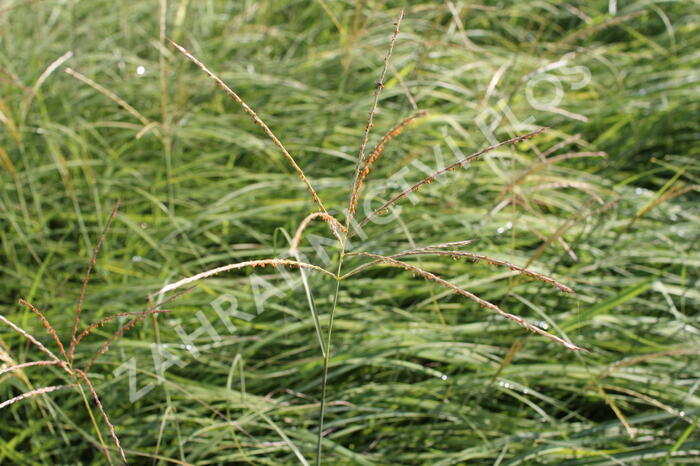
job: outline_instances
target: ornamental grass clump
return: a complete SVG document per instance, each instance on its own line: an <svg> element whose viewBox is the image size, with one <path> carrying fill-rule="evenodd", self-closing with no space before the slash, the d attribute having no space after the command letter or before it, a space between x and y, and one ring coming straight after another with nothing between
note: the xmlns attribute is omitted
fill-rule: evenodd
<svg viewBox="0 0 700 466"><path fill-rule="evenodd" d="M179 44L169 41L176 49L200 68L244 110L272 141L292 167L307 190L315 207L300 223L290 242L289 258L263 258L222 265L165 285L151 296L159 296L181 289L176 293L143 311L119 313L90 324L80 333L81 317L84 313L82 307L92 270L96 263L99 250L119 208L118 202L96 244L84 278L75 310L70 338L63 341L42 312L27 301L19 300L21 304L36 314L57 346L60 357L27 332L0 315L0 320L20 334L49 358L0 369L0 374L32 367L55 366L64 371L66 384L37 388L0 403L0 409L30 397L70 388L77 389L83 398L97 433L101 448L111 464L110 449L102 437L84 387L90 394L108 429L121 461L127 462L125 451L90 379L89 372L98 357L107 352L111 343L149 316L171 311L160 307L192 289L194 282L228 271L261 267L293 268L300 269L304 278L305 271L322 273L336 282L326 329L322 328L317 310L312 306L311 311L323 361L321 392L319 409L316 464L321 463L330 356L332 345L333 325L341 284L350 278L374 268L385 267L402 269L418 278L430 281L500 316L569 350L578 351L583 348L518 315L513 314L446 279L406 259L421 256L441 256L475 261L506 268L525 277L543 282L565 293L574 293L571 288L553 278L519 265L483 254L462 250L472 244L471 240L441 243L419 247L387 255L366 251L350 252L349 240L360 233L363 227L413 193L450 171L465 167L485 155L501 147L518 143L544 132L544 127L484 148L432 173L428 176L391 196L386 202L360 219L356 218L365 182L380 159L386 146L428 112L420 110L405 118L380 138L373 150L367 150L374 119L403 16L403 11L396 22L373 97L359 149L344 216L339 218L331 214L303 169L270 128L240 96L202 62ZM298 251L306 230L313 220L323 220L340 247L335 268L330 268L303 261ZM99 348L86 363L77 367L75 353L79 343L96 329L118 318L129 318ZM353 268L348 267L350 259L366 260ZM92 84L71 69L72 74L88 84ZM542 162L542 166L567 158ZM601 154L592 153L585 156L597 156ZM307 293L311 293L306 280Z"/></svg>

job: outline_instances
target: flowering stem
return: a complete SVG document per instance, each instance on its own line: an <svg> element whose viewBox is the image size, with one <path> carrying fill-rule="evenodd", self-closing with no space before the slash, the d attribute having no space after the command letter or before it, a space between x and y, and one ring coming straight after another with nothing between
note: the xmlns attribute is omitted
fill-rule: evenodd
<svg viewBox="0 0 700 466"><path fill-rule="evenodd" d="M321 466L323 428L324 422L326 402L327 387L329 364L334 316L338 301L340 286L340 277L343 261L345 254L345 242L340 243L341 249L338 261L338 266L336 276L336 289L330 314L329 321L326 344L324 349L323 361L322 391L320 403L319 420L317 443L316 465Z"/></svg>

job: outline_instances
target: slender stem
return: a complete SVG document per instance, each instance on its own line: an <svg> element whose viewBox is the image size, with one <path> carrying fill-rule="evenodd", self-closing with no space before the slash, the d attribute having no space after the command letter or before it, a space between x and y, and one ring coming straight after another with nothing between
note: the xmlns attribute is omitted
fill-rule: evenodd
<svg viewBox="0 0 700 466"><path fill-rule="evenodd" d="M88 399L80 383L77 384L77 385L82 397L93 425L98 438L99 442L103 449L104 454L107 458L109 464L112 465L113 464L112 459L107 446L103 438L99 427L95 418L91 407Z"/></svg>
<svg viewBox="0 0 700 466"><path fill-rule="evenodd" d="M166 182L168 197L168 207L171 214L174 208L174 192L173 177L172 154L172 140L168 115L169 107L169 94L167 74L167 66L166 57L164 53L166 46L166 25L168 4L167 0L160 0L159 5L159 41L160 45L159 54L159 77L161 100L161 125L163 130L161 139L164 152Z"/></svg>
<svg viewBox="0 0 700 466"><path fill-rule="evenodd" d="M334 316L338 301L340 286L340 277L343 261L345 254L345 242L341 242L341 250L339 256L338 267L336 275L336 288L333 303L330 314L326 343L323 356L323 367L322 390L320 403L319 422L317 444L316 466L321 466L323 428L324 424L329 364Z"/></svg>
<svg viewBox="0 0 700 466"><path fill-rule="evenodd" d="M180 458L183 462L185 457L183 447L183 443L181 437L179 422L177 415L177 408L173 405L167 382L162 384L166 398L167 408L173 413L173 417L179 449ZM159 349L161 347L161 337L156 314L151 314L151 319L154 331L155 342Z"/></svg>

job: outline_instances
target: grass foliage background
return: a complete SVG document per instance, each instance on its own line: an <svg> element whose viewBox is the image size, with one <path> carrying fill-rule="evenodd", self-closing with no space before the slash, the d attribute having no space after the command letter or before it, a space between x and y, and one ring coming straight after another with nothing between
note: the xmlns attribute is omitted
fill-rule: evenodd
<svg viewBox="0 0 700 466"><path fill-rule="evenodd" d="M396 47L371 142L413 111L402 82L421 109L431 113L393 141L368 180L371 190L405 167L409 182L426 176L410 163L417 160L434 169L437 150L451 163L454 149L468 154L490 144L476 123L486 110L499 141L523 133L503 112L551 129L532 140L492 154L416 194L419 203L404 202L398 221L367 226L368 237L356 250L395 252L415 246L476 238L473 249L523 265L556 277L577 291L573 297L482 263L422 257L420 264L510 311L543 322L592 353L570 353L426 282L389 267L359 276L341 289L330 370L324 458L327 464L688 464L700 455L697 421L700 414L699 307L700 169L700 10L694 1L544 2L409 2ZM46 0L0 3L0 241L0 312L50 346L41 323L16 303L21 296L44 310L61 335L69 335L74 307L91 250L117 197L124 204L100 253L84 307L86 320L145 308L145 298L165 283L223 264L285 254L287 239L313 207L302 184L273 144L203 73L159 39L159 2ZM262 314L229 333L209 303L222 294L235 295L242 311L256 313L248 271L209 279L170 307L175 311L132 329L92 368L91 377L132 463L291 464L299 461L290 444L311 462L314 457L322 362L305 294L300 287L268 300ZM167 36L187 47L239 93L284 142L336 214L345 205L367 113L400 2L242 1L167 1ZM81 398L69 390L16 403L0 411L0 463L91 464L105 462ZM547 71L563 83L562 113L533 108L525 95L530 74L564 58L567 66ZM183 362L166 370L165 380L138 402L129 403L129 374L114 375L115 368L133 359L139 388L158 381L150 348L158 341ZM0 400L61 381L58 368L32 368L0 376ZM0 328L2 364L35 360L41 356L18 335ZM224 339L216 343L206 333L196 341L202 354L195 359L181 342L174 327L195 331L201 309ZM70 66L126 101L156 126L141 134L144 124L96 90L64 72ZM541 164L537 155L579 133L581 137L553 153L605 151L608 155ZM310 274L316 307L326 317L335 287L334 280ZM118 325L111 324L83 342L77 360L86 362ZM49 65L69 50L74 56L35 85ZM590 71L590 82L577 89L573 66ZM265 279L285 283L273 269L264 270ZM553 91L545 85L534 88L545 97ZM328 237L320 222L311 231ZM316 258L308 241L303 253Z"/></svg>

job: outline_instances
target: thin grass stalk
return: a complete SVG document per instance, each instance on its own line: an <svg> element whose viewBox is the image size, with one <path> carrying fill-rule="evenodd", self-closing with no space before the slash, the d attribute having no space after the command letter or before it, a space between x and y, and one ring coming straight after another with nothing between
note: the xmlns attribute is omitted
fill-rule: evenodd
<svg viewBox="0 0 700 466"><path fill-rule="evenodd" d="M598 392L604 400L610 407L618 419L623 425L630 439L634 439L636 434L635 430L631 426L626 418L615 402L613 398L610 397L604 389L602 385L596 383L596 387Z"/></svg>
<svg viewBox="0 0 700 466"><path fill-rule="evenodd" d="M190 399L207 409L214 415L220 418L228 425L233 426L237 429L252 441L256 440L254 436L243 428L240 423L231 419L211 405L204 401L196 397ZM176 383L172 382L167 379L163 380L164 385L170 384L175 389L180 391L184 395L188 397L193 396L187 390Z"/></svg>
<svg viewBox="0 0 700 466"><path fill-rule="evenodd" d="M133 319L116 331L98 350L88 363L84 370L86 373L92 367L99 356L103 354L109 349L109 345L127 331L132 328L148 316L155 316L154 310L163 305L170 302L194 289L194 286L193 286L179 292L162 302L152 306L145 311L137 315L137 317Z"/></svg>
<svg viewBox="0 0 700 466"><path fill-rule="evenodd" d="M253 109L246 104L224 81L211 71L200 61L184 48L168 38L169 42L181 53L193 62L209 76L220 87L235 101L239 104L248 115L252 118L255 123L263 129L266 134L281 151L295 170L311 195L321 212L326 213L327 212L321 200L318 196L315 190L306 176L305 172L300 168L296 161L281 142Z"/></svg>
<svg viewBox="0 0 700 466"><path fill-rule="evenodd" d="M169 388L167 384L163 384L163 391L165 395L166 403L166 412L172 410L176 436L176 442L181 461L184 461L185 457L181 435L180 422L177 415L177 409L173 403ZM150 318L154 333L154 339L157 347L160 347L162 343L159 324L158 323L157 314L150 313ZM149 309L155 309L171 300L169 299L162 302L157 303L151 306ZM196 287L193 286L177 293L173 298L186 293ZM151 297L149 297L149 303L152 302Z"/></svg>
<svg viewBox="0 0 700 466"><path fill-rule="evenodd" d="M608 153L600 151L602 152L575 152L562 154L544 159L539 163L531 166L526 169L501 190L498 198L499 200L505 197L506 193L510 191L525 178L530 175L545 168L550 165L567 160L577 158L606 157Z"/></svg>
<svg viewBox="0 0 700 466"><path fill-rule="evenodd" d="M73 57L73 51L68 51L51 63L42 73L32 87L22 106L20 118L20 124L23 126L34 98L38 94L39 89L49 76L58 68L71 58Z"/></svg>
<svg viewBox="0 0 700 466"><path fill-rule="evenodd" d="M166 309L149 309L149 310L138 312L125 312L117 314L112 315L99 321L92 324L75 339L77 340L76 345L84 338L88 336L92 331L99 327L103 326L108 323L115 319L122 317L127 317L136 316L134 317L144 316L152 314L167 313L173 311Z"/></svg>
<svg viewBox="0 0 700 466"><path fill-rule="evenodd" d="M524 267L528 267L541 256L549 245L554 241L562 237L565 232L576 224L576 222L583 219L608 209L616 204L621 198L617 198L612 200L594 210L582 209L580 214L574 216L565 222L541 245L537 249L528 260ZM593 202L588 202L589 207Z"/></svg>
<svg viewBox="0 0 700 466"><path fill-rule="evenodd" d="M394 258L400 257L401 254L409 252L416 252L414 253L422 252L429 253L429 252L441 249L447 249L455 247L460 247L468 245L474 242L474 240L463 240L461 241L442 243L431 245L413 249L389 256L389 257ZM341 281L361 271L369 268L382 261L376 260L361 265L340 277ZM356 256L361 256L362 252L355 252L353 253L348 253L345 255L349 257Z"/></svg>
<svg viewBox="0 0 700 466"><path fill-rule="evenodd" d="M168 85L166 63L164 51L165 51L166 37L167 4L167 0L159 0L159 42L161 48L159 52L159 80L161 95L161 119L164 130L167 126L168 106Z"/></svg>
<svg viewBox="0 0 700 466"><path fill-rule="evenodd" d="M109 464L113 466L113 462L106 443L103 437L100 429L89 402L88 398L85 393L80 383L77 386L81 395L83 400L96 433L98 441L103 453L106 457Z"/></svg>
<svg viewBox="0 0 700 466"><path fill-rule="evenodd" d="M345 241L343 236L335 229L338 228L343 232L346 228L339 224L335 218L319 212L315 212L307 216L300 224L294 236L290 241L290 253L297 261L301 261L298 249L304 231L313 219L317 218L321 218L328 223L331 230L341 246L342 250ZM300 267L300 273L315 329L323 359L326 357L326 350L324 345L321 327L318 314L308 281L305 270Z"/></svg>
<svg viewBox="0 0 700 466"><path fill-rule="evenodd" d="M77 344L76 335L83 302L85 297L86 291L90 278L92 270L96 264L98 254L101 246L120 207L121 201L118 199L106 223L105 227L98 240L93 251L92 257L87 269L81 288L80 294L77 302L71 335L71 342L68 353L69 362L72 363L74 356L75 345Z"/></svg>
<svg viewBox="0 0 700 466"><path fill-rule="evenodd" d="M109 419L95 390L86 373L76 368L76 372L83 378L87 385L107 426L119 452L121 456L124 463L128 464L124 451L121 446L119 439L112 424Z"/></svg>
<svg viewBox="0 0 700 466"><path fill-rule="evenodd" d="M657 206L665 202L670 199L677 197L692 191L700 191L700 185L696 184L687 186L680 184L673 187L653 200L638 212L632 220L625 228L628 228L641 217Z"/></svg>
<svg viewBox="0 0 700 466"><path fill-rule="evenodd" d="M157 437L156 445L154 450L153 457L152 466L157 466L157 457L159 453L163 435L167 419L172 407L168 406L163 413L163 416L161 420L159 429Z"/></svg>
<svg viewBox="0 0 700 466"><path fill-rule="evenodd" d="M465 48L472 51L482 51L483 49L477 46L471 41L466 32L462 21L460 12L454 4L453 2L448 0L446 4L452 15L455 23L461 35ZM460 10L462 6L460 3Z"/></svg>
<svg viewBox="0 0 700 466"><path fill-rule="evenodd" d="M581 139L581 134L580 133L573 135L566 139L558 143L551 147L541 154L542 158L544 159L550 155L557 152L558 150L571 144Z"/></svg>
<svg viewBox="0 0 700 466"><path fill-rule="evenodd" d="M322 443L324 422L326 405L326 401L328 378L329 362L331 349L333 324L339 296L340 284L340 278L336 279L336 288L332 306L329 318L326 347L323 356L322 392L321 396L319 414L319 421L317 443L317 447L316 466L321 466L322 450ZM344 243L341 243L341 251L339 255L339 260L336 277L340 277L343 261L345 255L344 250Z"/></svg>
<svg viewBox="0 0 700 466"><path fill-rule="evenodd" d="M384 86L384 81L396 40L400 31L400 25L404 15L404 10L401 10L398 18L394 25L395 27L390 40L388 50L384 60L384 65L373 96L373 101L368 116L368 120L364 131L363 138L361 143L349 200L348 203L348 210L345 227L349 228L353 217L359 184L361 172L364 164L366 147L368 142L370 132L373 125L373 119L377 109L379 97Z"/></svg>
<svg viewBox="0 0 700 466"><path fill-rule="evenodd" d="M521 317L506 312L494 304L481 298L434 274L412 265L392 258L375 254L363 252L357 254L380 260L381 262L391 266L404 269L451 290L456 293L468 298L482 307L490 310L505 318L514 322L528 330L541 335L571 350L579 351L586 351L585 349L552 334L536 326L531 324Z"/></svg>
<svg viewBox="0 0 700 466"><path fill-rule="evenodd" d="M626 388L620 386L608 385L604 384L600 386L605 390L614 390L631 396L637 398L661 409L687 422L691 422L688 418L684 417L680 412L656 399L642 393Z"/></svg>
<svg viewBox="0 0 700 466"><path fill-rule="evenodd" d="M169 99L168 98L169 94L167 74L167 64L165 55L166 47L167 4L167 0L159 0L159 7L159 79L161 102L161 124L162 130L161 140L164 151L165 164L168 195L168 206L171 212L174 210L174 189L172 181L172 141L168 116Z"/></svg>
<svg viewBox="0 0 700 466"><path fill-rule="evenodd" d="M540 281L547 283L564 292L569 293L574 293L573 289L563 284L552 278L525 268L506 261L490 257L485 255L467 252L459 251L429 250L411 250L395 254L387 257L394 259L407 256L428 255L446 256L454 258L461 257L469 258L477 262L484 261L491 265L496 265L506 267L514 271L516 271ZM380 260L376 260L362 266L364 270L372 265L382 262ZM353 271L340 278L344 278L357 272Z"/></svg>
<svg viewBox="0 0 700 466"><path fill-rule="evenodd" d="M70 385L62 385L58 386L53 386L45 387L33 390L29 392L24 393L15 397L0 403L0 409L4 408L10 405L27 398L47 393L66 388L70 387Z"/></svg>
<svg viewBox="0 0 700 466"><path fill-rule="evenodd" d="M303 233L313 219L320 218L329 224L332 233L341 243L345 240L341 236L340 232L346 231L345 227L334 217L328 214L321 212L315 212L310 214L305 218L302 221L297 229L293 238L290 244L290 251L293 255L297 252Z"/></svg>
<svg viewBox="0 0 700 466"><path fill-rule="evenodd" d="M508 352L499 365L499 367L491 378L488 385L490 387L500 376L503 371L511 362L515 356L524 346L523 339L517 338L512 344Z"/></svg>
<svg viewBox="0 0 700 466"><path fill-rule="evenodd" d="M93 88L123 108L142 123L146 127L151 127L154 123L149 120L142 114L124 100L115 94L89 78L71 68L66 68L65 72Z"/></svg>
<svg viewBox="0 0 700 466"><path fill-rule="evenodd" d="M143 320L150 315L151 316L155 314L151 313L147 313L145 312L131 320L117 330L98 350L89 361L84 370L85 372L89 371L94 364L98 357L104 354L108 351L110 345L113 342L127 331L134 327Z"/></svg>
<svg viewBox="0 0 700 466"><path fill-rule="evenodd" d="M568 243L561 236L555 239L562 247L575 263L579 261L578 257ZM526 202L522 202L521 206L528 212L539 219L544 220L544 215ZM543 241L547 241L548 239L545 235L535 230L530 231ZM501 201L507 204L512 202L514 196L511 196L511 199L507 201ZM490 213L493 213L498 207L494 207ZM527 268L534 261L528 261ZM520 199L527 200L521 197ZM512 208L515 208L514 204Z"/></svg>
<svg viewBox="0 0 700 466"><path fill-rule="evenodd" d="M403 191L393 197L383 205L368 215L359 225L358 230L364 226L376 216L403 198L407 197L411 193L415 192L423 186L432 182L439 176L471 162L484 154L506 145L517 143L535 136L545 131L548 128L544 127L524 135L518 136L494 145L487 147L464 158L454 163L443 169L439 170L424 178L410 187ZM354 232L349 235L354 235Z"/></svg>
<svg viewBox="0 0 700 466"><path fill-rule="evenodd" d="M60 365L64 364L60 361L49 361L43 360L45 361L36 361L19 364L3 368L0 369L0 375L5 373L23 369L28 367L39 366Z"/></svg>
<svg viewBox="0 0 700 466"><path fill-rule="evenodd" d="M39 318L44 326L49 332L57 344L59 348L61 354L65 357L67 357L62 343L55 330L51 325L45 315L34 306L20 297L19 302L20 304L32 310Z"/></svg>
<svg viewBox="0 0 700 466"><path fill-rule="evenodd" d="M184 285L227 271L249 267L264 267L268 265L277 266L284 266L304 268L319 271L334 278L338 278L335 274L315 265L288 259L265 259L261 260L247 261L223 266L200 273L190 277L185 278L177 282L165 286L155 293L156 296L176 289Z"/></svg>
<svg viewBox="0 0 700 466"><path fill-rule="evenodd" d="M299 269L302 280L302 282L311 314L315 330L319 343L322 354L325 358L325 351L318 313L308 281L308 278L304 269ZM296 260L300 261L298 250L294 249L289 250Z"/></svg>
<svg viewBox="0 0 700 466"><path fill-rule="evenodd" d="M284 432L277 424L272 421L269 416L261 412L257 412L258 415L278 434L287 445L295 456L300 462L304 466L309 466L309 463L298 448Z"/></svg>
<svg viewBox="0 0 700 466"><path fill-rule="evenodd" d="M389 65L392 72L398 83L404 92L404 94L409 102L411 106L414 111L418 111L418 106L416 101L400 74L393 64L390 63Z"/></svg>
<svg viewBox="0 0 700 466"><path fill-rule="evenodd" d="M601 380L609 376L620 369L653 359L671 356L690 354L700 354L700 348L696 347L692 348L680 348L669 350L652 353L643 354L638 356L622 359L608 366L595 377L595 380Z"/></svg>
<svg viewBox="0 0 700 466"><path fill-rule="evenodd" d="M547 190L553 190L565 188L573 188L586 194L595 200L600 204L604 204L605 201L594 191L594 187L588 183L573 181L567 181L543 183L538 180L536 180L537 186L530 188L530 192L533 192ZM539 202L544 203L544 200Z"/></svg>
<svg viewBox="0 0 700 466"><path fill-rule="evenodd" d="M182 461L185 459L184 449L181 435L180 422L177 415L177 411L176 407L173 403L170 391L168 384L162 384L166 402L166 413L168 410L173 412L173 417L176 436L176 442L178 446L178 452ZM160 347L162 343L157 317L155 314L151 314L150 317L154 332L154 337L156 345Z"/></svg>
<svg viewBox="0 0 700 466"><path fill-rule="evenodd" d="M2 315L0 315L0 321L1 321L23 336L38 348L45 353L50 356L52 360L60 362L60 359L52 352L46 348L46 347L27 332L16 325L7 319Z"/></svg>
<svg viewBox="0 0 700 466"><path fill-rule="evenodd" d="M415 251L426 250L443 249L455 247L462 247L471 244L476 240L463 240L459 241L449 242L431 245L420 248L416 248Z"/></svg>
<svg viewBox="0 0 700 466"><path fill-rule="evenodd" d="M606 157L607 157L608 153L601 151L595 152L571 152L558 155L547 158L542 164L535 165L534 167L531 167L530 172L538 169L540 165L544 165L553 164L563 161L578 158Z"/></svg>
<svg viewBox="0 0 700 466"><path fill-rule="evenodd" d="M146 311L151 311L159 308L164 305L168 304L191 291L196 288L196 284L178 292L164 300L150 306ZM152 299L155 294L148 296L148 302L151 303Z"/></svg>

